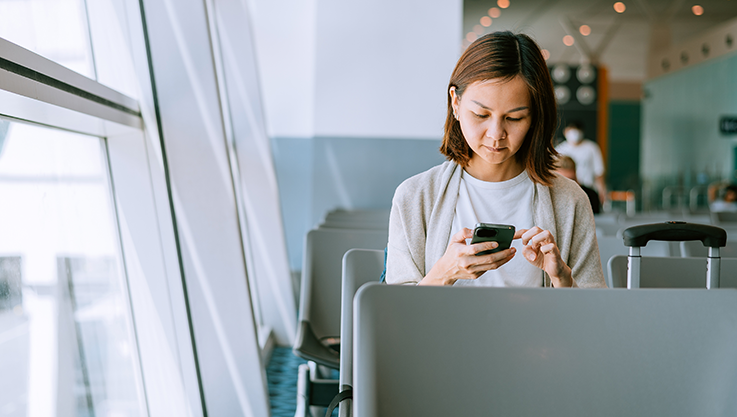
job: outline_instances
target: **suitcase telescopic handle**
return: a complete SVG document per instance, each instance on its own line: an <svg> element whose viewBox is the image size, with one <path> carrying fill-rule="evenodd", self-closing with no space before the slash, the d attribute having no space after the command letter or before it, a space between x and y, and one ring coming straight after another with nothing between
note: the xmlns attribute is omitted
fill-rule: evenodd
<svg viewBox="0 0 737 417"><path fill-rule="evenodd" d="M624 230L623 234L624 238L624 245L628 247L644 247L650 240L663 241L690 241L697 240L702 242L705 247L716 248L720 248L726 246L727 234L725 230L714 226L675 221L663 222L665 223L647 224L630 227Z"/></svg>

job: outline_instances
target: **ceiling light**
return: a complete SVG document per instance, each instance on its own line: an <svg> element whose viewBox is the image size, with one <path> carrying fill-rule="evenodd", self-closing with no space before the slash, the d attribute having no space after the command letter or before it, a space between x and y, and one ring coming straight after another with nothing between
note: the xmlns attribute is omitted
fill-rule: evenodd
<svg viewBox="0 0 737 417"><path fill-rule="evenodd" d="M562 64L554 65L551 76L556 83L566 83L570 78L570 70L568 65Z"/></svg>
<svg viewBox="0 0 737 417"><path fill-rule="evenodd" d="M615 11L618 13L623 13L626 9L626 7L624 3L622 2L616 2L613 6Z"/></svg>
<svg viewBox="0 0 737 417"><path fill-rule="evenodd" d="M492 18L496 18L500 17L501 13L501 11L500 9L496 7L493 7L488 10L488 15Z"/></svg>
<svg viewBox="0 0 737 417"><path fill-rule="evenodd" d="M571 98L571 94L570 90L567 86L563 85L559 85L554 88L554 92L558 105L566 104Z"/></svg>
<svg viewBox="0 0 737 417"><path fill-rule="evenodd" d="M694 5L691 9L694 15L699 16L700 16L704 13L704 9L702 6L698 5Z"/></svg>
<svg viewBox="0 0 737 417"><path fill-rule="evenodd" d="M492 19L489 17L487 16L485 16L480 19L480 24L485 27L489 27L492 23Z"/></svg>
<svg viewBox="0 0 737 417"><path fill-rule="evenodd" d="M593 103L596 99L596 93L592 86L585 85L578 88L576 92L576 97L579 102L584 105L588 105Z"/></svg>
<svg viewBox="0 0 737 417"><path fill-rule="evenodd" d="M466 34L466 39L468 42L472 42L476 40L478 36L477 35L477 34L473 32L470 32Z"/></svg>
<svg viewBox="0 0 737 417"><path fill-rule="evenodd" d="M510 5L510 1L508 0L498 0L497 3L497 4L500 8L505 9L509 7Z"/></svg>
<svg viewBox="0 0 737 417"><path fill-rule="evenodd" d="M576 72L576 76L579 81L584 84L589 84L595 79L596 75L593 67L589 64L585 64L580 66Z"/></svg>
<svg viewBox="0 0 737 417"><path fill-rule="evenodd" d="M570 35L565 35L563 38L563 43L567 46L572 46L574 43L574 38Z"/></svg>
<svg viewBox="0 0 737 417"><path fill-rule="evenodd" d="M579 29L579 31L583 36L587 36L590 35L591 31L591 28L587 25L581 25Z"/></svg>
<svg viewBox="0 0 737 417"><path fill-rule="evenodd" d="M547 50L542 48L541 53L544 59L545 60L547 61L550 57L550 52Z"/></svg>

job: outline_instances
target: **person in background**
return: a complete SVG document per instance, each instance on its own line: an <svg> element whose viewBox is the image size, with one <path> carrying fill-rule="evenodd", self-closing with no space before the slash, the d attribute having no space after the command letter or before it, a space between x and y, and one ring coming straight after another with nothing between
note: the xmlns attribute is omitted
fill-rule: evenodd
<svg viewBox="0 0 737 417"><path fill-rule="evenodd" d="M560 155L557 160L555 172L578 183L576 175L576 166L575 162L571 157L564 155ZM588 197L594 214L599 214L601 210L601 204L599 196L595 190L580 183L579 184Z"/></svg>
<svg viewBox="0 0 737 417"><path fill-rule="evenodd" d="M572 121L564 128L564 135L566 139L556 147L557 152L570 157L575 161L577 182L582 185L596 190L598 194L600 203L603 203L606 196L606 188L604 178L605 169L601 152L598 144L593 141L584 138L583 126L580 122Z"/></svg>
<svg viewBox="0 0 737 417"><path fill-rule="evenodd" d="M465 50L452 73L447 90L447 110L441 151L449 160L406 180L395 190L390 217L386 272L386 282L390 284L475 286L554 287L605 287L597 242L594 217L586 195L578 185L554 173L556 156L553 140L558 117L552 80L539 46L529 36L507 32L491 33L480 37ZM489 254L480 254L499 245L495 242L468 244L476 223L512 224L517 229L511 248Z"/></svg>
<svg viewBox="0 0 737 417"><path fill-rule="evenodd" d="M710 212L737 212L737 184L728 184L723 189L721 199L717 196L720 186L709 187Z"/></svg>

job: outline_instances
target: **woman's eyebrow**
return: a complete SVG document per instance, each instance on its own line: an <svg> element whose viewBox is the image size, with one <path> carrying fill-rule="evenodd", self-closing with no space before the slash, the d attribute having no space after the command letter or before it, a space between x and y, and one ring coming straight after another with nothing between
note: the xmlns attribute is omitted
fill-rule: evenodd
<svg viewBox="0 0 737 417"><path fill-rule="evenodd" d="M525 110L529 108L528 106L521 106L507 111L507 113L510 113L518 111ZM491 111L492 109L479 102L475 100L470 100L474 103L486 110L487 110Z"/></svg>

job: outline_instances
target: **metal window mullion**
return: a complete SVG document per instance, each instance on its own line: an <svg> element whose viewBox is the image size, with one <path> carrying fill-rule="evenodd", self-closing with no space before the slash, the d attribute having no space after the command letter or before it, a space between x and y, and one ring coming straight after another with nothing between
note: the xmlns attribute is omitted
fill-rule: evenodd
<svg viewBox="0 0 737 417"><path fill-rule="evenodd" d="M138 101L46 58L27 50L0 37L0 89L37 100L111 121L138 128L142 127L140 108Z"/></svg>

